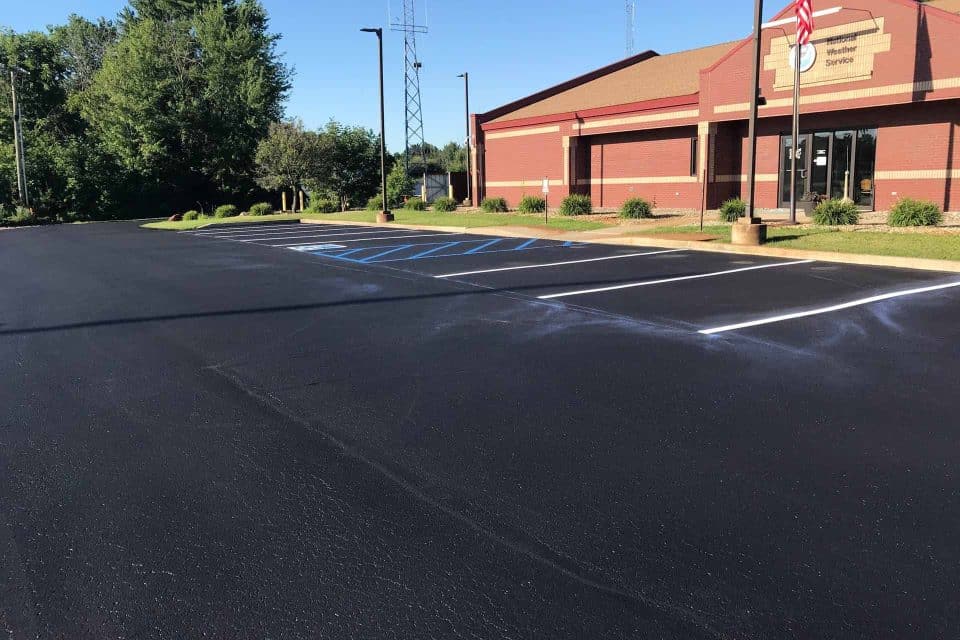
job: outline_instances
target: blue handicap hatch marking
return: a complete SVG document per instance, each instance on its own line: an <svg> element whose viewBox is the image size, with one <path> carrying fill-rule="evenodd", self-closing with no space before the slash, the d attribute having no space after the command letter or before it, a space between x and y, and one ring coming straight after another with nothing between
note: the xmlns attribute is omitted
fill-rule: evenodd
<svg viewBox="0 0 960 640"><path fill-rule="evenodd" d="M346 246L334 244L297 246L290 248L328 258L362 264L410 261L428 259L552 248L567 248L584 246L584 242L562 241L520 238L499 238L415 243L355 248L342 251Z"/></svg>

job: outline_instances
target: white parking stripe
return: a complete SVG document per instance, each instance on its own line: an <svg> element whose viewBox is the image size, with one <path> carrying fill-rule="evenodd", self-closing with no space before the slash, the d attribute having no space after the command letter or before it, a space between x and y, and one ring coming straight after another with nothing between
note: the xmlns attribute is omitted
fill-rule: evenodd
<svg viewBox="0 0 960 640"><path fill-rule="evenodd" d="M517 270L552 267L619 259L646 256L684 251L684 249L672 249L670 250L664 250L648 252L617 255L596 258L528 265L508 267L435 275L434 278L447 278L463 276Z"/></svg>
<svg viewBox="0 0 960 640"><path fill-rule="evenodd" d="M254 242L304 238L308 237L313 238L331 237L369 235L396 233L396 230L379 230L377 231L353 232L321 233L313 234L307 233L289 236L273 237L260 237L254 238L248 237L239 238L221 237L221 239L232 240L238 242Z"/></svg>
<svg viewBox="0 0 960 640"><path fill-rule="evenodd" d="M306 224L300 225L296 224L274 225L258 225L254 224L246 228L235 228L207 229L190 232L184 232L193 235L241 235L248 234L252 235L274 233L281 233L303 231L318 231L318 225ZM319 227L319 229L325 230L336 230L357 229L355 225L336 226L324 227Z"/></svg>
<svg viewBox="0 0 960 640"><path fill-rule="evenodd" d="M924 287L878 295L827 307L766 318L702 330L698 333L709 335L745 328L781 322L789 320L834 312L896 298L952 288L960 287L960 281L946 284Z"/></svg>
<svg viewBox="0 0 960 640"><path fill-rule="evenodd" d="M282 230L260 231L253 233L240 233L226 234L222 233L204 234L207 237L216 237L240 240L249 238L274 236L283 235L302 235L335 232L346 232L356 230L356 227L344 227L346 228L316 230L315 228L294 228Z"/></svg>
<svg viewBox="0 0 960 640"><path fill-rule="evenodd" d="M663 279L599 288L551 294L537 297L541 299L551 299L631 288L656 285L690 280L715 277L732 274L755 270L806 264L814 262L813 260L795 261L754 266L709 273Z"/></svg>
<svg viewBox="0 0 960 640"><path fill-rule="evenodd" d="M390 236L386 237L380 236L369 238L339 240L335 241L339 244L348 243L377 241L395 239L433 237L459 235L465 235L462 233L435 233L433 234L405 235L399 236ZM300 243L280 244L266 245L272 247L285 247L289 248L311 244L317 244L314 242L308 243Z"/></svg>

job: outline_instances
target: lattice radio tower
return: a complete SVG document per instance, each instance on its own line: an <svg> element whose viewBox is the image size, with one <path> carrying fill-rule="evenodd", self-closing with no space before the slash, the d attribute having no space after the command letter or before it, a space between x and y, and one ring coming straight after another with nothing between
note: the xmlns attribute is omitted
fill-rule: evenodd
<svg viewBox="0 0 960 640"><path fill-rule="evenodd" d="M635 27L636 5L635 0L626 0L625 4L626 10L626 53L627 57L634 55L635 43Z"/></svg>
<svg viewBox="0 0 960 640"><path fill-rule="evenodd" d="M425 25L417 25L415 17L415 0L403 0L402 19L393 20L390 30L404 32L405 102L405 118L406 130L404 164L405 170L409 172L411 146L418 144L425 177L427 165L421 103L419 74L422 64L417 57L416 34L426 34L428 30Z"/></svg>

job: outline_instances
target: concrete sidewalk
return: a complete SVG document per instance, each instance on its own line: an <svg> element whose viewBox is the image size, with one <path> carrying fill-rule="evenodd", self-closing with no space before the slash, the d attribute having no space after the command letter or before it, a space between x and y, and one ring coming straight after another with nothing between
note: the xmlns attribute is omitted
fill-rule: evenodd
<svg viewBox="0 0 960 640"><path fill-rule="evenodd" d="M468 227L416 225L389 223L399 228L510 237L522 237L557 240L569 240L621 246L637 246L687 249L697 251L814 260L828 262L932 271L960 273L960 261L831 252L780 248L768 246L741 246L717 241L685 240L629 233L625 227L617 226L591 231L561 231L539 226L510 226ZM327 221L304 218L300 223L307 224L371 227L383 224L361 222Z"/></svg>

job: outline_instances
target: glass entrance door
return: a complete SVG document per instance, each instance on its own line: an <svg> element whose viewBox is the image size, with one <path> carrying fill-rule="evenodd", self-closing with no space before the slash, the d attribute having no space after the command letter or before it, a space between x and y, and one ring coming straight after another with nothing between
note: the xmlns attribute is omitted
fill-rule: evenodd
<svg viewBox="0 0 960 640"><path fill-rule="evenodd" d="M863 209L872 209L874 204L874 179L877 129L827 131L801 134L798 139L796 194L799 201L809 194L815 194L823 198L850 199ZM779 207L786 208L790 206L790 192L792 139L788 134L781 137Z"/></svg>
<svg viewBox="0 0 960 640"><path fill-rule="evenodd" d="M801 134L798 139L796 171L796 197L798 201L809 191L809 155L807 151L810 147L810 134ZM780 207L790 207L790 189L792 142L792 136L781 136L781 152Z"/></svg>

